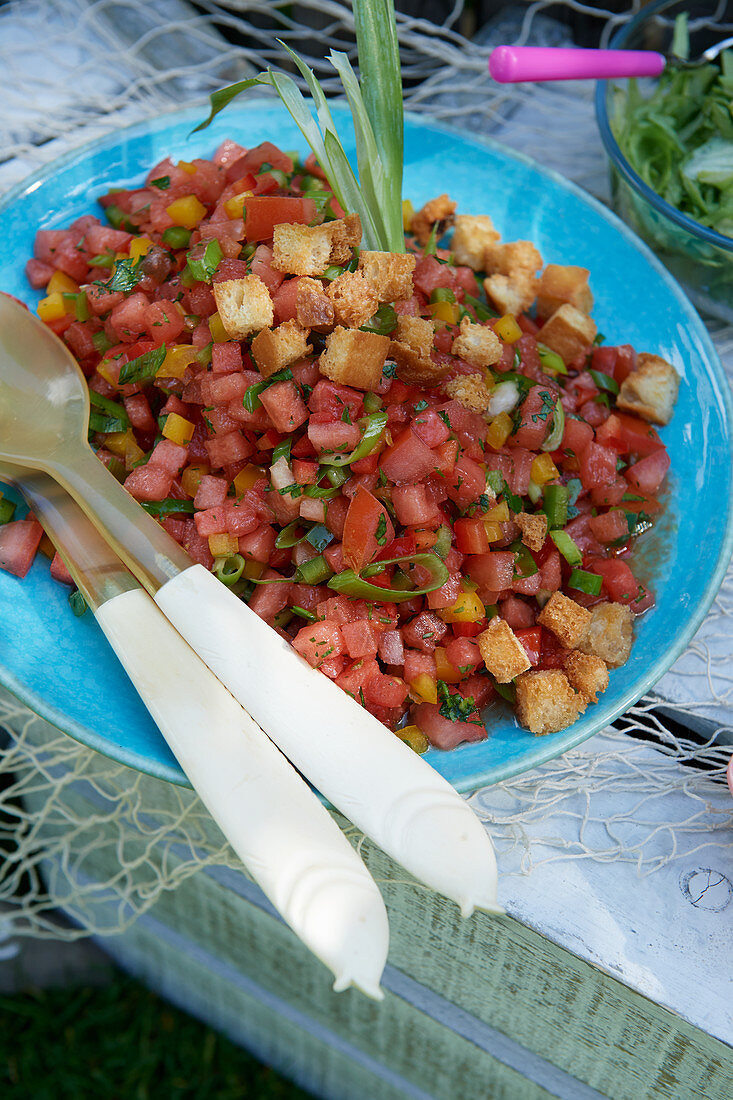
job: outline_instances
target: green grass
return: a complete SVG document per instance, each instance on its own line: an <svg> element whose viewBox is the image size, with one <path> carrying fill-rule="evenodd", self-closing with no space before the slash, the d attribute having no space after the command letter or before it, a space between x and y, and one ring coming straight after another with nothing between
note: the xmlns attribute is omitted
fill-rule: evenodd
<svg viewBox="0 0 733 1100"><path fill-rule="evenodd" d="M15 1100L306 1100L308 1095L200 1022L171 1006L132 980L121 976L107 986L52 990L0 997L0 1096Z"/></svg>

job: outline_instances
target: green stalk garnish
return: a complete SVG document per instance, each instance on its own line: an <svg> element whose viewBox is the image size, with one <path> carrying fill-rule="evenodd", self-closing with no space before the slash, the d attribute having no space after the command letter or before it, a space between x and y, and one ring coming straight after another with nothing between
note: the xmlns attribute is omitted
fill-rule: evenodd
<svg viewBox="0 0 733 1100"><path fill-rule="evenodd" d="M386 427L388 417L386 411L380 410L370 415L364 424L364 430L361 440L354 450L347 455L334 454L330 455L321 455L320 461L323 465L332 466L345 466L369 455L378 445Z"/></svg>
<svg viewBox="0 0 733 1100"><path fill-rule="evenodd" d="M349 162L338 134L324 93L313 72L298 54L281 42L307 84L316 109L317 123L295 81L285 73L269 70L249 79L232 84L212 94L210 115L195 130L204 129L221 110L240 94L257 86L270 86L274 88L321 165L342 209L358 214L361 220L364 247L373 250L405 252L401 200L403 165L403 110L401 72L393 0L352 0L361 78L359 83L346 53L331 51L329 59L341 79L352 115L356 140L358 180Z"/></svg>

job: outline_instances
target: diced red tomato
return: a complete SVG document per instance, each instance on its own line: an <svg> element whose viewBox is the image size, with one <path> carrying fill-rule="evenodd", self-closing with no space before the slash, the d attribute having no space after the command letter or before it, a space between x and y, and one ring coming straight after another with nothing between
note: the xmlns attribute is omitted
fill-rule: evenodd
<svg viewBox="0 0 733 1100"><path fill-rule="evenodd" d="M343 535L343 548L344 560L355 572L359 572L378 555L382 547L394 541L394 527L388 512L383 503L366 489L360 486L351 501L345 519Z"/></svg>
<svg viewBox="0 0 733 1100"><path fill-rule="evenodd" d="M432 746L444 750L449 750L464 742L474 742L486 740L487 732L477 713L475 721L453 721L443 716L438 705L429 703L420 703L413 711L414 721L425 735Z"/></svg>

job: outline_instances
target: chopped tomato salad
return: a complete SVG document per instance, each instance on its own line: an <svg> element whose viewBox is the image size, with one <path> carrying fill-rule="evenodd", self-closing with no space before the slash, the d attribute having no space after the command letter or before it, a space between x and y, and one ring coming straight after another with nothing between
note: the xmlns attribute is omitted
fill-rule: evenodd
<svg viewBox="0 0 733 1100"><path fill-rule="evenodd" d="M68 344L88 381L91 402L90 437L100 459L192 558L217 575L309 662L418 750L486 739L485 705L498 696L514 705L519 723L539 735L567 727L607 688L610 672L629 657L634 618L654 605L654 595L634 572L634 542L656 522L670 461L656 428L671 417L679 380L672 366L656 355L604 344L593 321L589 271L572 265L547 264L529 241L502 242L488 215L461 215L445 194L415 212L405 203L406 252L363 251L359 218L342 211L312 157L301 165L269 142L249 150L227 140L210 160L162 161L137 189L112 191L100 200L107 220L85 215L66 229L39 231L27 272L32 287L45 290L38 315ZM9 516L0 528L0 566L24 576L41 539L37 523Z"/></svg>

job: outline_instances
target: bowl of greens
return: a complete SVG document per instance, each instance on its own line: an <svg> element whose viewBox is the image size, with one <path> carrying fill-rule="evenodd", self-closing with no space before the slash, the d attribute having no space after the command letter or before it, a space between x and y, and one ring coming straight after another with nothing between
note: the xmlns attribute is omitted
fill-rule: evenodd
<svg viewBox="0 0 733 1100"><path fill-rule="evenodd" d="M669 59L665 72L656 80L610 80L597 83L596 110L601 135L609 158L613 203L620 216L650 245L685 288L700 309L733 324L733 48L723 49L713 61L706 61L702 54L733 35L733 4L712 0L658 0L648 5L617 33L610 46L620 49L654 49L666 54Z"/></svg>

